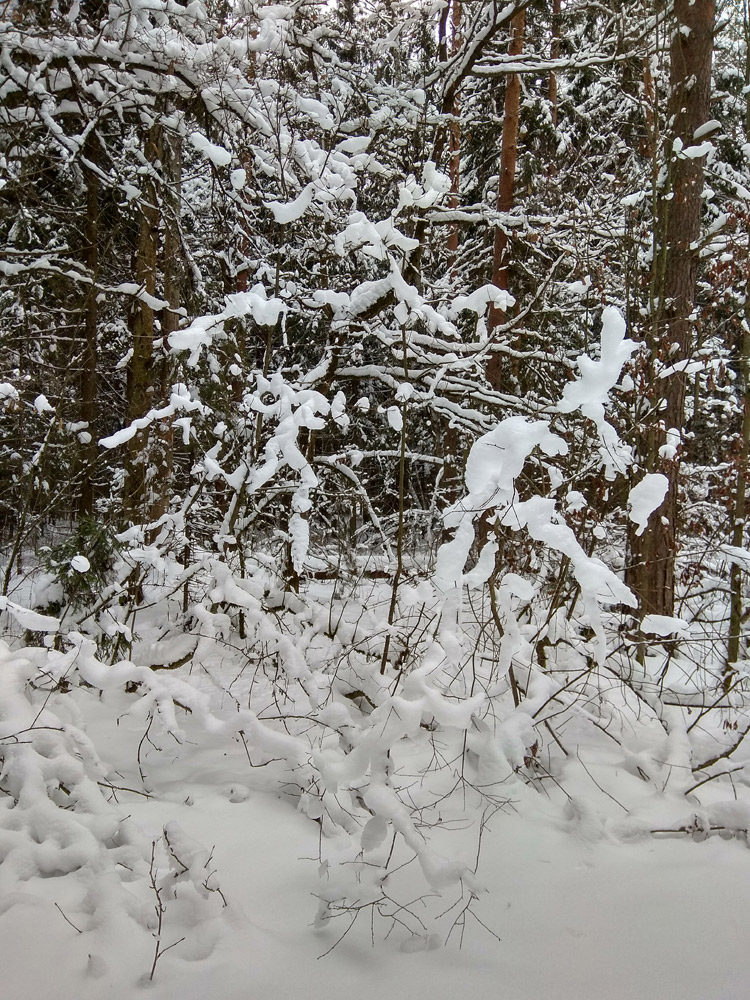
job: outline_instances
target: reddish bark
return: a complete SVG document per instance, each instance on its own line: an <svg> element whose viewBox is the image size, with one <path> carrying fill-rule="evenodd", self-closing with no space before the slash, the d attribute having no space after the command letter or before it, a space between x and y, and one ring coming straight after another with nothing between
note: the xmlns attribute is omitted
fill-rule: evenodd
<svg viewBox="0 0 750 1000"><path fill-rule="evenodd" d="M515 180L519 128L521 83L519 74L513 73L508 76L506 86L497 207L498 213L508 213L514 205ZM509 241L505 229L499 224L495 230L493 254L492 282L496 287L508 291L509 252ZM521 10L512 20L509 54L518 57L523 51L526 19L525 10ZM502 362L499 354L491 354L486 372L489 383L496 389L502 384ZM490 334L507 319L503 309L492 307L490 311Z"/></svg>

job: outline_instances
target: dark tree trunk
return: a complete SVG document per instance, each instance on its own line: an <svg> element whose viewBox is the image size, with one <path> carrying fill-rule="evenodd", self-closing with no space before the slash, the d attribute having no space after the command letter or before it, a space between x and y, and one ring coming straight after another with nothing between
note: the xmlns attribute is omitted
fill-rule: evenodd
<svg viewBox="0 0 750 1000"><path fill-rule="evenodd" d="M732 515L732 545L744 548L747 507L748 474L750 469L750 271L747 275L744 308L745 322L742 328L739 364L739 377L743 403L743 421L737 461L737 477ZM730 616L727 655L723 676L724 691L728 691L732 685L737 663L742 653L742 629L744 613L743 587L744 573L740 564L733 562L730 572ZM750 141L750 57L750 28L749 11L747 1L743 7L745 48L745 140ZM750 261L750 233L747 242L747 257Z"/></svg>
<svg viewBox="0 0 750 1000"><path fill-rule="evenodd" d="M127 422L131 423L146 414L152 406L154 396L153 347L155 332L155 318L152 304L139 298L134 305L132 336L132 353L127 370ZM153 173L149 172L144 178L141 196L138 242L135 263L135 281L150 296L155 298L160 222L159 195ZM146 512L148 467L148 427L137 432L127 444L124 498L123 506L125 517L134 522L140 520ZM155 124L147 132L145 146L146 159L153 169L161 157L161 126Z"/></svg>
<svg viewBox="0 0 750 1000"><path fill-rule="evenodd" d="M86 265L92 282L86 301L85 309L83 354L81 362L80 378L81 420L86 422L89 439L81 448L80 473L82 480L79 498L79 514L84 517L92 517L94 512L95 492L94 465L97 453L96 433L97 399L97 332L98 328L97 281L99 266L99 179L94 169L86 168L86 220L84 229Z"/></svg>
<svg viewBox="0 0 750 1000"><path fill-rule="evenodd" d="M162 345L155 369L155 388L161 403L169 398L173 377L173 362L170 356L168 337L179 327L179 316L176 310L180 307L183 282L183 266L179 228L182 172L182 154L179 136L164 134L161 145L163 178L162 215L163 245L162 250L163 297L172 309L163 309L161 316L161 335ZM166 511L171 488L174 460L174 431L173 418L169 417L158 422L154 427L151 452L153 475L149 516L155 522Z"/></svg>
<svg viewBox="0 0 750 1000"><path fill-rule="evenodd" d="M705 157L686 156L679 151L696 145L695 132L709 120L715 0L674 0L675 28L670 49L670 96L668 106L669 121L665 151L667 178L658 191L651 294L651 323L646 340L650 355L646 383L650 411L639 442L639 472L662 472L669 483L665 500L651 517L644 533L639 538L631 531L627 582L639 597L642 613L674 614L676 538L678 502L679 450L673 457L660 453L671 427L682 431L687 383L685 372L677 372L665 378L654 378L655 361L671 366L690 357L695 341L695 310Z"/></svg>

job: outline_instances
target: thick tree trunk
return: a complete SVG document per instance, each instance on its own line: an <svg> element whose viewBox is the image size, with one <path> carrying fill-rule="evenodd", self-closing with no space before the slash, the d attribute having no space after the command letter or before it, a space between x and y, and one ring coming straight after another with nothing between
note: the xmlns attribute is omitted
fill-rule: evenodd
<svg viewBox="0 0 750 1000"><path fill-rule="evenodd" d="M658 192L651 297L651 324L647 340L650 356L646 387L650 409L647 426L643 429L640 443L639 465L641 472L662 472L668 479L667 495L640 537L631 532L627 581L639 598L642 613L674 614L676 535L678 502L679 449L675 455L664 449L669 429L682 430L687 382L685 373L678 371L665 378L654 378L656 361L668 366L689 358L694 345L696 291L705 157L693 155L700 140L694 138L696 131L709 120L715 0L674 0L675 28L670 48L670 75L669 122L665 155L668 176Z"/></svg>
<svg viewBox="0 0 750 1000"><path fill-rule="evenodd" d="M507 213L513 208L514 200L520 109L521 80L518 73L508 75L506 86L497 207L498 213ZM509 254L509 244L507 234L502 226L498 225L495 229L493 256L492 282L496 287L508 291ZM515 57L523 52L525 29L525 10L521 10L512 20L509 54ZM498 353L490 354L486 372L488 381L493 388L499 389L503 383L502 359ZM505 311L493 306L490 311L489 335L506 320Z"/></svg>

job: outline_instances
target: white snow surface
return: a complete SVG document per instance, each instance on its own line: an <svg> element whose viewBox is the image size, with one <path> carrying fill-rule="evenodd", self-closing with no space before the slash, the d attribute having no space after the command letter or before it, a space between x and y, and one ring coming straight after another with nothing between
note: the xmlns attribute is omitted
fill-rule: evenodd
<svg viewBox="0 0 750 1000"><path fill-rule="evenodd" d="M660 473L650 473L645 475L630 491L628 499L628 516L637 526L636 535L641 536L645 530L651 515L662 503L666 495L669 484L666 476Z"/></svg>
<svg viewBox="0 0 750 1000"><path fill-rule="evenodd" d="M584 354L576 361L581 377L565 386L562 399L558 405L561 413L569 413L577 409L595 424L601 442L600 451L606 477L611 480L629 466L631 458L630 449L619 441L615 428L605 419L606 407L609 401L609 394L618 382L623 367L637 349L637 343L625 337L626 325L622 315L616 307L608 306L603 310L599 360L595 360Z"/></svg>
<svg viewBox="0 0 750 1000"><path fill-rule="evenodd" d="M315 187L312 182L305 186L297 197L289 202L263 202L264 206L271 211L277 224L285 225L298 220L303 216L312 203Z"/></svg>
<svg viewBox="0 0 750 1000"><path fill-rule="evenodd" d="M33 404L38 413L54 412L54 407L49 402L44 394L40 394L35 399Z"/></svg>
<svg viewBox="0 0 750 1000"><path fill-rule="evenodd" d="M227 757L204 738L201 746L185 745L147 758L156 799L119 793L132 833L147 842L166 836L172 850L178 898L166 897L163 946L181 941L159 959L153 983L147 983L155 941L124 909L114 884L95 859L78 872L54 878L27 877L0 902L0 932L3 942L3 997L7 1000L46 996L61 1000L136 1000L145 995L160 1000L245 1000L249 995L276 1000L301 997L311 1000L381 1000L382 996L451 1000L461 996L567 1000L745 1000L750 974L744 915L750 901L747 847L739 841L601 837L591 808L581 799L562 822L541 796L520 815L511 809L489 820L483 839L483 892L476 906L477 916L501 938L498 942L470 918L459 949L460 928L447 942L427 924L423 936L394 933L371 941L369 922L359 924L323 959L350 921L346 915L335 927L311 928L311 915L317 891L318 824L269 791L236 752ZM128 763L142 734L130 716L114 728L92 700L80 704L98 744L106 749L112 768ZM382 844L384 821L366 826L362 846L368 855ZM133 915L151 910L151 901L135 888L128 904ZM582 748L581 758L600 780L603 761ZM214 898L220 886L228 904Z"/></svg>
<svg viewBox="0 0 750 1000"><path fill-rule="evenodd" d="M218 167L224 167L230 164L232 160L232 154L223 147L210 142L202 133L196 132L192 132L189 137L191 143L196 150Z"/></svg>
<svg viewBox="0 0 750 1000"><path fill-rule="evenodd" d="M261 284L257 284L248 291L229 294L225 296L225 307L222 312L198 317L188 326L169 335L169 345L177 351L190 350L188 365L193 368L197 363L203 349L211 346L214 336L223 333L223 323L229 319L242 317L248 315L259 325L273 326L284 309L284 303L277 297L268 298L265 288Z"/></svg>
<svg viewBox="0 0 750 1000"><path fill-rule="evenodd" d="M684 635L689 633L690 629L690 625L682 619L678 617L653 614L648 614L643 619L641 623L641 631L648 634L652 634L664 637L672 635Z"/></svg>
<svg viewBox="0 0 750 1000"><path fill-rule="evenodd" d="M245 707L255 679L237 674L220 631L226 616L208 611L214 601L244 607L247 627L260 620L264 588L252 578L238 579L217 559L214 590L194 612L201 625L196 635L147 641L163 629L145 619L130 661L99 663L91 641L70 633L62 649L0 646L0 741L4 756L0 805L0 912L4 1000L46 996L61 1000L136 1000L146 994L159 1000L242 1000L246 997L379 1000L383 996L452 1000L462 995L557 1000L745 1000L750 982L750 958L742 916L750 901L747 841L750 807L745 787L709 782L686 797L684 724L671 715L668 730L643 723L644 705L632 705L640 729L622 726L616 741L605 731L628 705L603 686L598 702L572 715L561 736L573 752L564 757L553 742L538 750L543 765L535 776L525 763L540 732L532 722L566 678L537 677L519 707L489 717L485 683L459 697L453 684L437 685L449 646L434 641L394 695L384 686L378 706L357 727L347 698L314 707L322 679L316 669L314 630L295 634L261 623L267 650L309 694L307 711L332 731L311 753L306 722L295 731L275 728ZM501 608L532 597L533 583L509 572L502 580ZM345 878L365 910L321 919L327 901L339 899ZM393 922L366 908L386 888L404 921ZM463 770L477 787L490 788L496 806L482 809L471 786L451 795ZM370 877L389 854L395 829L401 836L391 874L383 883ZM148 859L165 910L159 941ZM556 752L555 783L543 784L549 750ZM365 604L339 623L343 632L366 614ZM509 642L522 642L517 621L507 617ZM395 792L400 780L418 814ZM598 729L581 725L595 706ZM409 600L432 599L426 583ZM156 945L164 950L149 981ZM730 836L725 840L709 831L720 824ZM367 821L351 827L354 808ZM559 704L549 714L559 728ZM342 745L335 730L351 735Z"/></svg>

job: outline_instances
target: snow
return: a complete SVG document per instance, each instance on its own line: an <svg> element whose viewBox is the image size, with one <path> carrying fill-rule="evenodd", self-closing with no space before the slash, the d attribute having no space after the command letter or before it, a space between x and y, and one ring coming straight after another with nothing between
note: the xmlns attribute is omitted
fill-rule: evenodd
<svg viewBox="0 0 750 1000"><path fill-rule="evenodd" d="M349 154L354 154L364 152L369 147L371 140L371 136L353 136L339 142L336 148L340 151Z"/></svg>
<svg viewBox="0 0 750 1000"><path fill-rule="evenodd" d="M189 368L197 365L202 350L211 346L214 337L222 334L224 321L249 315L255 323L265 326L273 326L286 308L280 298L274 296L269 298L264 287L259 282L251 290L226 295L224 309L220 312L197 317L188 327L172 332L169 336L169 345L177 351L186 350L190 351L188 362Z"/></svg>
<svg viewBox="0 0 750 1000"><path fill-rule="evenodd" d="M76 0L40 35L11 17L5 47L8 129L27 135L51 170L41 198L22 141L1 163L18 221L1 271L7 326L31 332L16 359L13 336L0 392L6 422L5 594L0 598L0 940L3 940L3 998L743 998L750 992L747 912L750 738L744 647L729 682L725 667L727 565L750 567L746 537L727 546L704 473L688 468L691 499L676 577L678 616L647 615L637 626L621 605L636 606L624 581L624 499L642 443L637 426L655 420L650 376L720 372L696 382L731 425L739 385L725 385L726 348L712 338L715 313L694 316L706 344L696 356L662 368L628 338L624 316L608 305L601 314L601 340L576 361L572 346L589 337L605 302L625 302L622 233L633 235L629 314L643 328L652 314L640 277L650 266L650 227L668 193L667 166L651 186L643 159L613 132L597 141L598 175L606 189L585 196L591 140L606 100L609 121L624 109L618 92L597 69L582 106L561 101L552 192L520 186L515 211L497 220L492 158L465 162L461 197L452 197L445 155L430 160L424 137L445 125L438 92L478 72L459 105L466 140L485 109L483 73L513 69L492 51L494 30L514 12L489 5L466 9L450 58L441 68L421 43L448 8L442 3L358 11L357 60L340 39L336 5L207 4L203 0L110 2L106 24L84 21ZM78 227L98 187L138 223L138 203L157 187L159 231L178 230L184 304L164 323L168 303L144 290L142 266L105 233L111 212L100 213L101 397L95 522L74 524L93 428L80 419L74 372L54 353L60 322L82 308L93 288ZM674 147L675 156L712 158L715 175L728 183L705 189L710 217L699 255L714 260L729 294L736 263L724 188L742 197L737 171L707 142L720 125L712 120ZM507 324L488 333L487 310L510 312L514 299L494 286L473 284L481 268L472 242L483 219L511 226L532 288ZM154 310L153 396L134 421L127 414L130 310L139 300ZM640 533L659 514L666 478L647 474L629 493L629 515ZM142 460L143 515L122 509L124 468ZM661 460L682 457L680 420L662 428ZM502 391L488 385L486 359L509 359ZM150 138L163 132L164 154L184 143L180 178ZM732 468L729 440L716 441L720 486ZM650 71L661 87L665 61L651 44ZM447 261L446 239L459 223L462 250ZM526 77L529 98L544 92L545 72ZM224 295L243 267L254 288ZM569 96L575 70L560 67L560 93Z"/></svg>
<svg viewBox="0 0 750 1000"><path fill-rule="evenodd" d="M673 460L676 456L679 448L681 444L682 436L678 428L669 428L666 433L666 443L659 447L658 453L661 458L667 460Z"/></svg>
<svg viewBox="0 0 750 1000"><path fill-rule="evenodd" d="M750 569L750 551L741 547L725 544L720 546L721 553L725 555L729 561L738 565L747 570Z"/></svg>
<svg viewBox="0 0 750 1000"><path fill-rule="evenodd" d="M549 996L556 1000L670 998L685 1000L741 1000L746 994L750 965L743 920L727 918L747 910L747 849L740 841L602 837L581 805L562 823L541 797L522 814L506 809L489 818L482 842L484 893L476 905L477 916L501 939L497 941L470 918L459 949L459 927L448 941L428 924L420 937L397 930L386 940L377 922L374 946L363 917L333 951L321 959L348 925L348 916L316 931L309 924L317 892L318 825L262 788L245 798L226 795L227 782L243 771L238 754L211 763L206 747L194 746L148 758L158 797L151 799L120 793L132 830L139 829L146 845L166 834L175 856L173 889L165 895L164 946L185 938L160 959L147 993L159 1000L202 1000L207 996L239 1000L252 992L267 998L304 996L310 1000L378 1000L384 995L450 1000L469 991L478 996L495 996L500 982L504 995L520 1000ZM58 1000L97 1000L104 995L129 1000L143 995L142 978L151 967L154 939L136 920L152 908L147 894L136 893L124 911L113 883L98 873L96 865L55 879L32 876L3 898L0 915L4 957L3 994L9 1000L52 995ZM115 767L126 762L139 735L126 718L123 730L106 728L104 716L82 701L93 730L103 736ZM361 846L367 858L383 844L387 824L379 817L365 826ZM581 750L586 766L597 768L597 758ZM227 899L225 908L214 890L219 886Z"/></svg>
<svg viewBox="0 0 750 1000"><path fill-rule="evenodd" d="M678 617L653 614L648 614L642 619L640 627L642 632L664 637L672 635L684 635L689 633L690 627L688 623Z"/></svg>
<svg viewBox="0 0 750 1000"><path fill-rule="evenodd" d="M264 207L271 211L277 224L285 225L298 220L304 215L312 203L315 187L313 183L308 183L294 200L285 203L277 202L264 202Z"/></svg>
<svg viewBox="0 0 750 1000"><path fill-rule="evenodd" d="M450 313L451 317L458 317L461 311L468 310L483 316L490 303L502 311L506 311L515 304L515 299L506 291L489 284L481 287L468 295L457 296L453 301Z"/></svg>
<svg viewBox="0 0 750 1000"><path fill-rule="evenodd" d="M380 675L378 657L360 657L359 647L377 650L384 633L387 607L391 581L337 599L334 583L312 583L298 594L275 594L265 574L238 573L214 556L203 564L213 583L189 613L194 630L169 632L165 605L139 612L126 659L103 663L92 640L73 632L46 646L0 647L0 741L4 754L0 821L0 930L5 947L4 998L51 995L62 1000L153 997L238 999L251 987L263 997L379 998L383 993L447 1000L468 990L491 997L499 984L515 1000L538 998L742 997L750 974L742 922L725 918L747 908L747 835L750 800L739 775L734 790L713 780L693 791L691 767L717 751L704 726L686 732L693 717L668 705L650 709L650 687L638 698L616 673L632 663L615 652L595 663L565 642L549 647L549 670L531 667L538 623L525 617L539 591L536 579L507 571L497 580L496 603L502 627L489 659L477 645L459 670L463 650L485 632L451 616L450 601L426 580L412 580L399 595L415 645L409 670ZM483 438L466 471L470 500L571 557L594 629L598 596L615 584L607 567L583 553L548 497L518 500L514 484L536 448L554 458L564 447L545 422L510 418ZM273 471L294 469L303 485L293 493L290 529L294 560L304 560L311 471L296 448L297 433L335 410L320 394L270 377L252 398L279 422L266 458ZM642 631L685 639L698 633L683 619L647 616ZM460 547L473 544L475 511L464 499L449 513ZM4 599L23 629L61 629L61 622ZM524 700L515 707L503 683L511 665L524 674ZM487 580L498 548L488 544L472 572ZM232 630L229 608L242 608L247 645ZM554 644L568 626L564 607L547 634ZM435 616L434 633L421 639L412 627ZM672 681L659 660L651 668L667 689ZM588 694L571 692L579 672ZM344 414L344 394L334 397L336 415ZM451 569L468 586L462 562ZM746 764L743 746L731 763Z"/></svg>
<svg viewBox="0 0 750 1000"><path fill-rule="evenodd" d="M54 412L54 407L49 402L44 394L39 394L34 401L34 407L38 413L42 414L46 412Z"/></svg>
<svg viewBox="0 0 750 1000"><path fill-rule="evenodd" d="M620 199L620 204L626 208L633 208L645 201L649 194L644 190L640 190L624 197Z"/></svg>
<svg viewBox="0 0 750 1000"><path fill-rule="evenodd" d="M706 141L696 146L691 146L687 147L682 150L682 155L687 158L692 159L699 159L712 153L715 152L715 146L710 142Z"/></svg>
<svg viewBox="0 0 750 1000"><path fill-rule="evenodd" d="M217 167L224 167L229 165L232 160L232 154L223 147L210 142L201 132L193 132L189 135L189 139L194 148L210 161Z"/></svg>
<svg viewBox="0 0 750 1000"><path fill-rule="evenodd" d="M0 612L6 612L25 629L42 632L56 632L60 624L58 619L52 616L42 614L36 611L26 608L4 596L0 596Z"/></svg>
<svg viewBox="0 0 750 1000"><path fill-rule="evenodd" d="M389 426L395 431L400 433L403 426L403 420L401 410L395 406L387 407L386 413Z"/></svg>
<svg viewBox="0 0 750 1000"><path fill-rule="evenodd" d="M99 440L99 445L109 450L117 448L131 440L139 431L147 428L156 421L172 417L180 411L206 413L206 408L197 400L193 399L187 387L180 382L172 386L169 403L165 406L158 409L152 409L143 417L135 420L129 425L112 434Z"/></svg>
<svg viewBox="0 0 750 1000"><path fill-rule="evenodd" d="M667 477L660 473L648 473L630 491L628 499L628 515L631 521L637 525L636 535L641 536L646 528L651 515L662 503L666 495L669 485Z"/></svg>
<svg viewBox="0 0 750 1000"><path fill-rule="evenodd" d="M625 470L630 462L630 450L621 443L614 429L605 418L610 391L617 385L623 367L637 349L637 343L626 338L626 324L618 309L609 305L603 310L600 352L598 361L584 354L576 361L581 377L565 386L562 399L558 405L560 412L569 413L577 409L595 424L601 444L600 453L606 478L612 480L616 474Z"/></svg>
<svg viewBox="0 0 750 1000"><path fill-rule="evenodd" d="M575 294L584 295L588 293L592 283L590 275L586 275L582 280L576 280L571 282L563 283L563 286L569 291Z"/></svg>

